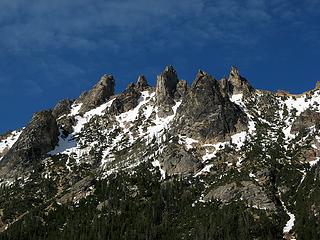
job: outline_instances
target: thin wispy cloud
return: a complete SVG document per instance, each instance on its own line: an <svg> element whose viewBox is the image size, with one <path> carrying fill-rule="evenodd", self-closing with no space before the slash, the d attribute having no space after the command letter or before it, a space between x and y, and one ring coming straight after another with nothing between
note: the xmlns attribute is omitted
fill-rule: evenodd
<svg viewBox="0 0 320 240"><path fill-rule="evenodd" d="M320 44L319 34L320 4L318 0L194 0L78 0L74 1L62 0L43 1L39 0L0 0L0 108L7 107L4 100L9 96L18 100L23 97L24 104L37 107L38 102L28 102L32 95L43 99L41 107L51 107L58 99L77 95L94 84L102 73L115 74L118 91L122 90L130 81L135 81L138 74L146 74L151 82L155 82L155 75L160 72L165 64L174 64L182 73L182 77L190 81L199 67L209 71L218 71L218 75L224 75L226 66L234 64L240 65L257 74L262 64L274 64L275 72L279 72L278 66L287 64L287 69L293 77L297 77L291 66L307 65L309 61L305 50L315 57ZM269 83L268 79L262 80Z"/></svg>
<svg viewBox="0 0 320 240"><path fill-rule="evenodd" d="M0 41L0 48L5 50L20 51L67 48L74 49L92 50L103 47L113 49L118 49L124 44L129 44L140 39L146 41L145 36L149 34L159 35L161 44L155 42L155 46L173 44L172 38L176 38L176 41L186 41L186 34L197 35L197 43L204 43L213 39L233 43L259 41L258 35L268 30L278 18L291 20L295 18L299 19L299 11L310 11L318 5L317 1L309 0L305 9L296 9L289 1L273 0L269 1L263 0L248 0L244 1L230 0L218 0L214 1L198 0L164 0L160 1L152 0L142 0L130 1L126 0L114 1L99 0L93 1L86 0L70 1L59 0L47 1L39 1L5 0L0 2L0 33L2 37Z"/></svg>

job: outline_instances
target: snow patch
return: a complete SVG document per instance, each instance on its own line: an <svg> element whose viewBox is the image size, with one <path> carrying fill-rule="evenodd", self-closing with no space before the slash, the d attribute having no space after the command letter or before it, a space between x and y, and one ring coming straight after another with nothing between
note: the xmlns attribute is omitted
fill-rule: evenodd
<svg viewBox="0 0 320 240"><path fill-rule="evenodd" d="M288 214L290 218L288 222L287 221L286 225L283 230L283 233L289 233L292 229L294 225L295 219L295 215L287 211L287 215Z"/></svg>
<svg viewBox="0 0 320 240"><path fill-rule="evenodd" d="M294 225L295 219L295 215L289 212L286 207L283 201L280 199L281 202L284 208L285 212L289 215L289 219L284 228L283 229L283 233L285 234L289 233L292 229Z"/></svg>
<svg viewBox="0 0 320 240"><path fill-rule="evenodd" d="M315 160L309 162L310 166L312 167L318 163L320 158L316 158Z"/></svg>
<svg viewBox="0 0 320 240"><path fill-rule="evenodd" d="M67 155L76 154L76 161L78 162L79 158L84 155L88 154L91 148L94 143L91 143L91 145L85 148L81 148L77 140L78 135L81 131L84 125L90 121L94 116L103 116L106 109L110 107L114 99L113 99L85 113L83 116L77 115L82 105L83 104L74 104L72 107L71 112L68 116L75 116L76 122L75 126L73 128L74 132L66 136L65 136L60 128L60 133L58 145L54 149L47 154L52 155L65 154Z"/></svg>
<svg viewBox="0 0 320 240"><path fill-rule="evenodd" d="M196 174L195 173L195 177L196 177L203 174L208 173L209 173L211 169L213 166L213 164L209 164L207 165L201 170Z"/></svg>
<svg viewBox="0 0 320 240"><path fill-rule="evenodd" d="M82 103L76 104L78 103L74 103L73 105L72 103L71 110L71 111L69 115L72 116L74 116L78 114L80 110L82 105L83 105Z"/></svg>
<svg viewBox="0 0 320 240"><path fill-rule="evenodd" d="M240 104L242 104L243 94L234 94L230 97L230 101L235 103L239 105Z"/></svg>
<svg viewBox="0 0 320 240"><path fill-rule="evenodd" d="M70 136L65 136L62 131L62 129L59 129L59 133L60 132L58 145L55 147L56 148L47 154L51 155L64 154L68 154L68 155L73 152L75 152L77 145L77 143L73 135L71 134L68 135Z"/></svg>
<svg viewBox="0 0 320 240"><path fill-rule="evenodd" d="M251 178L256 178L256 175L251 172L249 174L250 179Z"/></svg>
<svg viewBox="0 0 320 240"><path fill-rule="evenodd" d="M150 95L148 91L143 91L142 93L141 91L141 96L138 102L138 104L135 108L123 113L116 117L117 120L122 128L126 128L125 125L125 123L131 123L135 121L139 116L139 109L151 100L151 98L156 94L154 93ZM145 113L146 118L147 117L150 117L151 114L153 109L149 107Z"/></svg>
<svg viewBox="0 0 320 240"><path fill-rule="evenodd" d="M148 133L148 134L147 138L151 139L154 137L159 138L163 133L164 129L166 129L170 126L169 125L174 118L176 114L176 112L181 103L181 101L177 102L176 103L172 108L173 112L173 114L168 116L164 118L160 118L158 115L158 109L157 107L155 108L156 112L156 118L153 122L153 126L148 127L147 131Z"/></svg>
<svg viewBox="0 0 320 240"><path fill-rule="evenodd" d="M102 116L105 114L105 110L110 107L115 99L113 99L99 106L98 107L87 112L82 116L76 116L76 120L77 122L75 126L74 127L74 134L79 133L85 124L89 122L94 116Z"/></svg>
<svg viewBox="0 0 320 240"><path fill-rule="evenodd" d="M152 163L152 164L154 167L158 167L160 171L161 175L161 180L164 180L166 177L166 172L161 168L159 160L154 160Z"/></svg>
<svg viewBox="0 0 320 240"><path fill-rule="evenodd" d="M216 157L217 152L225 148L225 147L227 143L228 142L218 142L220 143L212 144L206 144L203 146L209 146L214 148L214 150L215 151L211 152L207 149L206 150L206 154L202 157L203 161L205 161L213 158Z"/></svg>
<svg viewBox="0 0 320 240"><path fill-rule="evenodd" d="M193 148L195 146L192 146L200 141L191 138L179 135L179 144L184 145L185 145L186 149L189 150Z"/></svg>
<svg viewBox="0 0 320 240"><path fill-rule="evenodd" d="M20 131L14 131L6 138L0 141L0 154L4 152L4 151L8 151L14 144L18 139L22 132L22 130ZM1 161L3 157L0 157L0 161Z"/></svg>
<svg viewBox="0 0 320 240"><path fill-rule="evenodd" d="M235 144L236 146L236 150L240 150L242 146L243 146L247 136L247 132L245 131L238 133L231 136L231 140L232 144Z"/></svg>

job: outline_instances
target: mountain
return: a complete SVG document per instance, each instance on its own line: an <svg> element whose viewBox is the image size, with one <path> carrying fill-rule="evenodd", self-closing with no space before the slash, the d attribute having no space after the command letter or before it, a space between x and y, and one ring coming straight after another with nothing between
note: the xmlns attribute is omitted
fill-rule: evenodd
<svg viewBox="0 0 320 240"><path fill-rule="evenodd" d="M62 100L52 109L36 113L26 127L0 136L0 239L255 239L320 239L320 167L318 163L320 155L320 92L319 85L313 90L297 95L281 91L276 93L255 89L233 66L228 77L218 80L200 69L191 86L179 78L173 66L167 66L157 78L156 87L150 86L144 76L140 76L121 93L115 94L116 81L112 75L104 74L95 86L75 100Z"/></svg>

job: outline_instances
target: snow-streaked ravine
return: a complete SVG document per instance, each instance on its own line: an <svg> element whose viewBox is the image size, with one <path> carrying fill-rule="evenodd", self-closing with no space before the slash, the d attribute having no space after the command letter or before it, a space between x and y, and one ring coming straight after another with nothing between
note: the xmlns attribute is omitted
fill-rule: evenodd
<svg viewBox="0 0 320 240"><path fill-rule="evenodd" d="M76 104L72 105L71 111L69 115L70 116L75 116L76 121L76 125L73 127L74 131L73 133L68 135L69 136L64 136L64 135L60 129L60 133L59 140L58 144L55 149L48 153L50 155L65 154L69 155L73 153L75 153L77 157L76 160L78 160L82 155L87 153L90 149L81 149L76 139L78 133L79 134L80 133L84 125L90 121L93 116L102 116L107 108L110 107L114 99L111 100L101 105L96 108L89 111L82 116L78 115L80 109L82 104Z"/></svg>
<svg viewBox="0 0 320 240"><path fill-rule="evenodd" d="M155 94L153 91L151 94L147 91L143 91L138 106L133 109L119 115L116 118L119 125L123 130L108 147L103 150L102 166L106 165L109 162L115 160L112 153L114 149L116 149L119 142L129 136L129 144L132 145L137 141L144 140L147 147L151 143L152 139L156 139L154 144L161 144L165 139L165 129L171 128L169 127L176 114L177 110L181 103L181 101L175 103L175 104L172 108L173 114L163 118L159 117L158 112L159 111L158 106L155 105ZM159 168L163 179L165 178L165 171L161 167L159 161L152 161L152 165ZM133 138L133 134L130 129L133 126L137 127L139 132L137 137ZM163 148L160 147L152 156L154 157L162 152ZM107 171L106 175L113 172L117 167L113 169ZM143 119L141 124L134 121L138 119ZM140 160L145 161L151 158L151 156L148 158ZM134 165L129 165L125 167L131 168ZM144 126L149 126L146 128L142 127ZM134 163L139 165L139 162Z"/></svg>
<svg viewBox="0 0 320 240"><path fill-rule="evenodd" d="M153 126L148 127L147 130L147 138L150 139L156 137L158 141L159 139L161 142L161 136L163 135L163 131L166 129L168 129L170 124L174 118L176 114L178 108L181 104L181 101L177 102L176 102L174 106L172 108L173 114L168 116L164 118L159 117L158 114L158 107L155 107L156 117L156 119L151 122L153 122Z"/></svg>
<svg viewBox="0 0 320 240"><path fill-rule="evenodd" d="M288 210L283 201L280 198L280 200L285 211L289 217L289 219L286 224L284 228L283 229L283 234L285 235L287 234L293 229L295 220L295 215L288 211Z"/></svg>
<svg viewBox="0 0 320 240"><path fill-rule="evenodd" d="M173 114L162 118L158 114L159 109L155 102L155 92L143 91L136 107L128 111L115 116L115 120L114 125L105 129L100 133L106 136L114 135L114 137L107 140L107 142L98 146L98 150L102 152L101 166L106 169L106 173L107 175L118 167L113 165L111 170L108 165L115 160L114 153L132 145L137 141L143 140L147 146L152 141L150 140L155 139L157 144L161 144L161 142L165 140L165 129L171 128L169 127L176 114L177 110L181 103L181 101L177 102L172 108ZM105 110L111 106L114 99L113 99L87 112L82 116L78 114L82 104L73 104L69 116L74 116L76 120L76 124L73 128L73 133L65 137L62 130L60 130L59 142L55 149L48 153L51 155L64 154L68 155L73 154L78 164L82 156L87 155L92 148L97 145L98 141L87 141L79 136L85 124L89 122L94 116L102 116L105 114ZM161 174L163 180L165 177L165 172L161 167L159 162L153 160L152 164L156 167L159 167ZM134 166L130 163L120 166L123 168ZM85 143L85 147L79 145L80 142ZM155 154L161 153L161 146L157 152ZM143 161L148 159L142 159Z"/></svg>
<svg viewBox="0 0 320 240"><path fill-rule="evenodd" d="M285 233L289 233L292 229L294 225L295 219L295 215L287 211L287 215L288 214L290 219L288 221L286 224L286 225L283 230L284 235Z"/></svg>

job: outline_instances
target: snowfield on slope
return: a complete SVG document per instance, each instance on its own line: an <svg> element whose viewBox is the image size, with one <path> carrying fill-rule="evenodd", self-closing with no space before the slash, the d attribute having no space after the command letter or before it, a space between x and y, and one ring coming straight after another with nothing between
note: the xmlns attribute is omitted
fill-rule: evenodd
<svg viewBox="0 0 320 240"><path fill-rule="evenodd" d="M78 160L82 155L87 154L90 149L81 149L76 139L78 134L80 133L86 123L90 121L92 117L97 116L102 116L105 110L110 107L114 99L113 99L101 105L96 108L89 111L82 116L78 115L80 109L82 104L73 104L69 116L75 116L76 122L75 126L73 128L74 132L65 137L60 128L59 142L55 149L48 153L49 155L65 154L69 155L75 153L77 157L76 160Z"/></svg>
<svg viewBox="0 0 320 240"><path fill-rule="evenodd" d="M18 131L14 131L11 133L10 133L8 137L0 141L0 153L1 155L4 151L8 151L14 144L18 139L20 135L22 132L22 130ZM0 157L0 161L1 161L3 157Z"/></svg>

